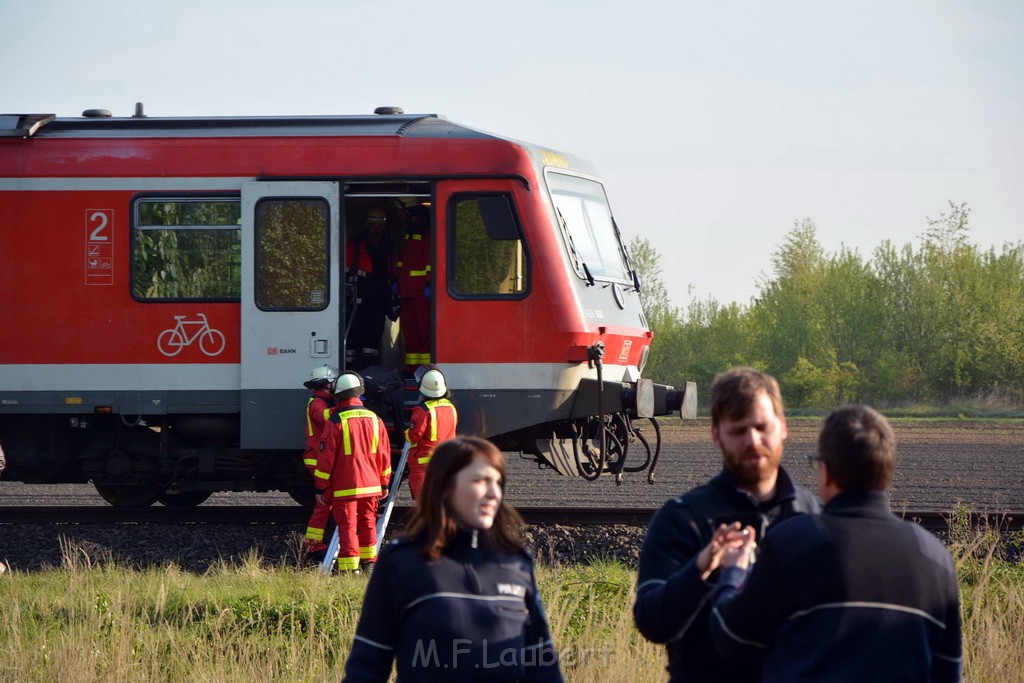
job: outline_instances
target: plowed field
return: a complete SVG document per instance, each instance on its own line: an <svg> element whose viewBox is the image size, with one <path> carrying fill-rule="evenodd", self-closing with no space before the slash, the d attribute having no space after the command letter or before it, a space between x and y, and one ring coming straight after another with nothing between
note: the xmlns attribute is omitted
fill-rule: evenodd
<svg viewBox="0 0 1024 683"><path fill-rule="evenodd" d="M1017 421L898 420L891 421L897 436L897 463L891 495L894 509L948 511L960 502L979 512L1024 511L1024 423ZM721 453L711 444L709 419L686 422L670 421L662 425L663 446L653 486L648 484L643 474L627 475L619 487L608 477L592 482L553 476L550 470L538 470L534 463L509 455L507 497L514 505L655 506L707 480L721 469ZM783 463L797 482L814 490L817 477L805 458L813 451L821 422L817 419L791 419ZM641 456L630 450L627 465Z"/></svg>
<svg viewBox="0 0 1024 683"><path fill-rule="evenodd" d="M1024 511L1024 421L964 421L892 420L898 441L897 464L891 496L895 510L948 511L961 502L980 512ZM653 485L648 484L645 473L628 474L618 487L609 476L594 482L561 476L513 453L507 454L507 498L515 506L655 507L715 475L721 469L721 454L710 442L708 418L692 421L666 420L662 426L663 445ZM68 505L107 505L90 485L33 486L0 481L0 504L13 505L53 504L56 500ZM817 477L805 459L815 448L820 419L789 419L789 433L783 463L797 482L814 490ZM242 504L295 504L285 493L216 493L205 505ZM641 458L638 444L630 449L626 464L637 464ZM411 504L405 485L397 503ZM644 434L653 439L650 426Z"/></svg>

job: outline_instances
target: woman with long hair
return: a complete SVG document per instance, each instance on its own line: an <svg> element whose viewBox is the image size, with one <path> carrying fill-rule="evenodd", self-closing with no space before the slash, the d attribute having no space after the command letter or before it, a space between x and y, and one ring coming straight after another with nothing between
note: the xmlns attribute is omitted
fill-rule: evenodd
<svg viewBox="0 0 1024 683"><path fill-rule="evenodd" d="M398 681L563 681L534 577L532 557L525 551L519 533L523 519L503 501L504 458L491 442L478 437L458 437L439 444L431 457L418 504L404 537L385 546L370 578L343 682L386 682L395 664Z"/></svg>

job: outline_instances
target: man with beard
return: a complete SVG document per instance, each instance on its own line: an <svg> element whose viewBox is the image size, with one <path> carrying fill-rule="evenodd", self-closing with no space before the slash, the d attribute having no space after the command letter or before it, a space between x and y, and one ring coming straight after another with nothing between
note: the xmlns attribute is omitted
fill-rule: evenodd
<svg viewBox="0 0 1024 683"><path fill-rule="evenodd" d="M707 483L667 502L652 518L641 554L634 617L638 630L650 641L667 645L669 682L757 681L761 675L758 661L725 660L715 650L708 624L711 595L725 548L741 542L741 527L752 527L760 537L774 521L794 514L818 512L821 508L814 494L795 485L781 464L787 430L778 383L772 376L743 366L717 375L711 386L711 440L723 453L723 471Z"/></svg>
<svg viewBox="0 0 1024 683"><path fill-rule="evenodd" d="M886 418L867 405L851 405L834 410L826 419L818 441L818 453L809 457L818 471L818 491L825 508L822 515L793 518L775 527L759 550L757 564L751 568L753 536L749 529L739 548L731 543L721 556L721 575L714 590L711 632L719 651L729 658L763 658L764 680L837 683L869 681L907 681L960 682L962 642L959 590L953 559L941 541L918 525L892 514L888 493L896 458L896 437Z"/></svg>

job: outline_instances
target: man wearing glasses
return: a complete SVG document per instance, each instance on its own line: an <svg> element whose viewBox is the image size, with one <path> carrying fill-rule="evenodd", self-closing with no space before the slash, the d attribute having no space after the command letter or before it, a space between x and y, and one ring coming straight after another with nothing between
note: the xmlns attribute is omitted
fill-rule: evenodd
<svg viewBox="0 0 1024 683"><path fill-rule="evenodd" d="M781 464L787 430L779 388L775 378L750 368L736 368L717 376L711 386L711 437L723 455L723 471L707 483L667 502L652 519L641 554L634 617L638 629L649 641L666 644L671 682L756 681L761 677L758 661L721 657L714 648L708 626L710 599L723 549L728 543L740 543L743 527L749 527L758 538L776 520L794 514L819 511L816 496L794 484Z"/></svg>
<svg viewBox="0 0 1024 683"><path fill-rule="evenodd" d="M710 627L717 647L725 657L762 659L765 681L959 681L961 676L961 629L958 585L951 556L939 540L917 525L901 520L891 513L888 494L895 457L895 437L886 419L870 407L858 405L838 409L827 416L812 463L818 471L818 491L825 506L823 515L790 520L778 525L760 546L755 567L751 571L752 529L721 549L722 574L715 589Z"/></svg>

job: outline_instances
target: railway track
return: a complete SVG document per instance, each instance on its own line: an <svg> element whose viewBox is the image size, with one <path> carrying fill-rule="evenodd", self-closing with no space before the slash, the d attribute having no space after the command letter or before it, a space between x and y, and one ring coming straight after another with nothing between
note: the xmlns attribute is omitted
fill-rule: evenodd
<svg viewBox="0 0 1024 683"><path fill-rule="evenodd" d="M72 506L56 507L34 506L0 506L0 524L234 524L261 523L306 524L309 510L299 506L214 506L183 508L164 507L124 508L97 506ZM611 525L646 526L654 512L652 508L596 508L523 507L517 509L529 525L549 525L556 524L570 526ZM1006 532L1024 531L1024 511L994 514L970 513L970 522L976 526L986 525ZM900 511L901 517L917 522L933 533L947 531L950 513L934 511ZM407 517L411 509L407 507L396 507L392 516L397 522Z"/></svg>

